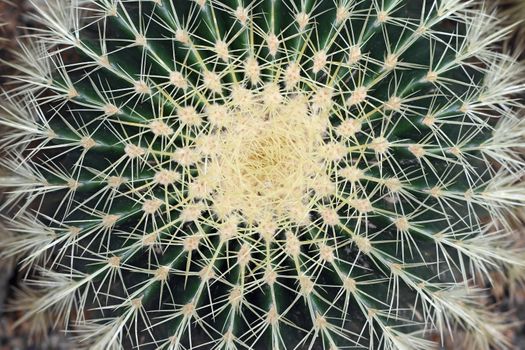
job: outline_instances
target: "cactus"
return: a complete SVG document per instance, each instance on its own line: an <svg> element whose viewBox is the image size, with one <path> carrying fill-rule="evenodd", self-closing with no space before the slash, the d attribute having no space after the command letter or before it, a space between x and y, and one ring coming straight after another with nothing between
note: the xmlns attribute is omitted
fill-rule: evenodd
<svg viewBox="0 0 525 350"><path fill-rule="evenodd" d="M504 319L475 303L484 293L472 283L489 279L489 272L523 265L523 251L511 248L507 212L525 201L525 190L518 182L525 169L519 155L523 142L523 124L513 111L521 104L512 96L525 88L517 80L515 60L498 50L497 43L510 32L478 4L457 0L202 0L188 1L55 0L34 4L40 25L22 46L16 66L18 82L5 95L0 122L12 130L3 136L4 164L13 174L1 182L11 190L2 207L12 236L2 240L2 256L17 256L27 275L16 308L27 311L22 320L48 312L87 349L429 349L437 345L431 338L457 326L475 335L477 349L505 348Z"/></svg>

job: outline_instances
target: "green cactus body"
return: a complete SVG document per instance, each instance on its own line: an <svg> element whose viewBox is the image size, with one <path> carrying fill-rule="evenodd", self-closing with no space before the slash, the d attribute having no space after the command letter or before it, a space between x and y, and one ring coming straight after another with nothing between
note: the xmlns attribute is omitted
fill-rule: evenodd
<svg viewBox="0 0 525 350"><path fill-rule="evenodd" d="M524 201L523 189L513 185L524 168L513 150L522 144L523 126L511 110L518 105L509 95L523 88L514 79L513 59L494 50L494 44L505 35L493 18L463 1L343 0L274 0L106 1L58 2L37 9L44 29L34 34L19 77L23 84L6 94L20 108L6 109L0 122L13 128L3 143L10 157L3 162L15 172L4 208L11 210L13 238L3 240L5 255L21 254L32 269L26 288L34 292L28 316L50 310L76 333L83 347L98 349L428 349L436 345L428 337L456 325L476 333L480 350L491 345L506 347L496 318L475 303L481 291L469 285L474 276L486 277L491 269L522 263L522 252L507 249L505 212Z"/></svg>

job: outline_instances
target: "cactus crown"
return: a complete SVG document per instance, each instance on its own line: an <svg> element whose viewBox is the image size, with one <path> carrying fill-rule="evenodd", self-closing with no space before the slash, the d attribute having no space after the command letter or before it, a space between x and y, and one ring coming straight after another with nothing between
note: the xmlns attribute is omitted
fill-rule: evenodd
<svg viewBox="0 0 525 350"><path fill-rule="evenodd" d="M523 88L515 82L513 59L495 50L495 45L506 33L491 16L464 0L333 0L57 1L39 6L37 19L43 23L21 55L19 85L5 95L14 107L4 107L1 122L13 129L2 141L9 157L3 162L15 173L6 184L14 186L3 207L12 210L11 237L2 243L4 255L21 255L31 272L17 304L31 315L50 311L77 335L81 343L92 349L151 348L174 349L427 349L433 346L427 335L458 325L477 334L478 349L505 345L497 318L475 304L481 291L469 285L473 276L487 277L490 270L521 263L521 252L510 250L505 217L508 209L524 201L523 190L513 185L524 169L514 148L522 143L522 125L512 110L519 104L509 95Z"/></svg>

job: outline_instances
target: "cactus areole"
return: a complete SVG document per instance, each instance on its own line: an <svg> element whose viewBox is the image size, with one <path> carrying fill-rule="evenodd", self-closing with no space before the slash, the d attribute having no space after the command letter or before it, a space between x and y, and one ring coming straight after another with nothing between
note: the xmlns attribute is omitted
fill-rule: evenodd
<svg viewBox="0 0 525 350"><path fill-rule="evenodd" d="M18 292L25 319L48 313L86 349L428 349L437 346L430 338L456 326L475 334L480 349L505 346L498 318L475 303L482 291L472 286L471 279L522 263L523 253L508 248L506 211L523 203L524 191L515 184L524 167L514 149L523 143L523 126L512 110L519 105L510 95L523 89L516 81L514 60L497 50L497 43L508 33L477 4L458 0L177 0L131 1L109 0L76 1L55 0L35 4L40 29L32 33L20 52L18 84L7 93L0 123L10 128L3 138L4 164L14 172L3 208L11 234L0 242L0 255L17 255L30 273Z"/></svg>

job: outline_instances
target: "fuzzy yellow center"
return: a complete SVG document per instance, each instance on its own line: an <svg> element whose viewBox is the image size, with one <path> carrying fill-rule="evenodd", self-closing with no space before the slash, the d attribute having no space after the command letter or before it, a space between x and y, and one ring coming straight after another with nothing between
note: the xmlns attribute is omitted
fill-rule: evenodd
<svg viewBox="0 0 525 350"><path fill-rule="evenodd" d="M283 98L278 104L263 94L256 96L247 103L229 108L228 112L232 120L225 130L211 132L215 140L215 151L206 170L208 177L214 179L214 202L222 214L239 213L246 222L260 222L265 219L283 222L299 223L303 220L297 217L297 208L304 208L305 213L312 208L312 189L319 178L326 178L321 154L324 130L318 126L318 119L310 111L308 100L304 98Z"/></svg>

